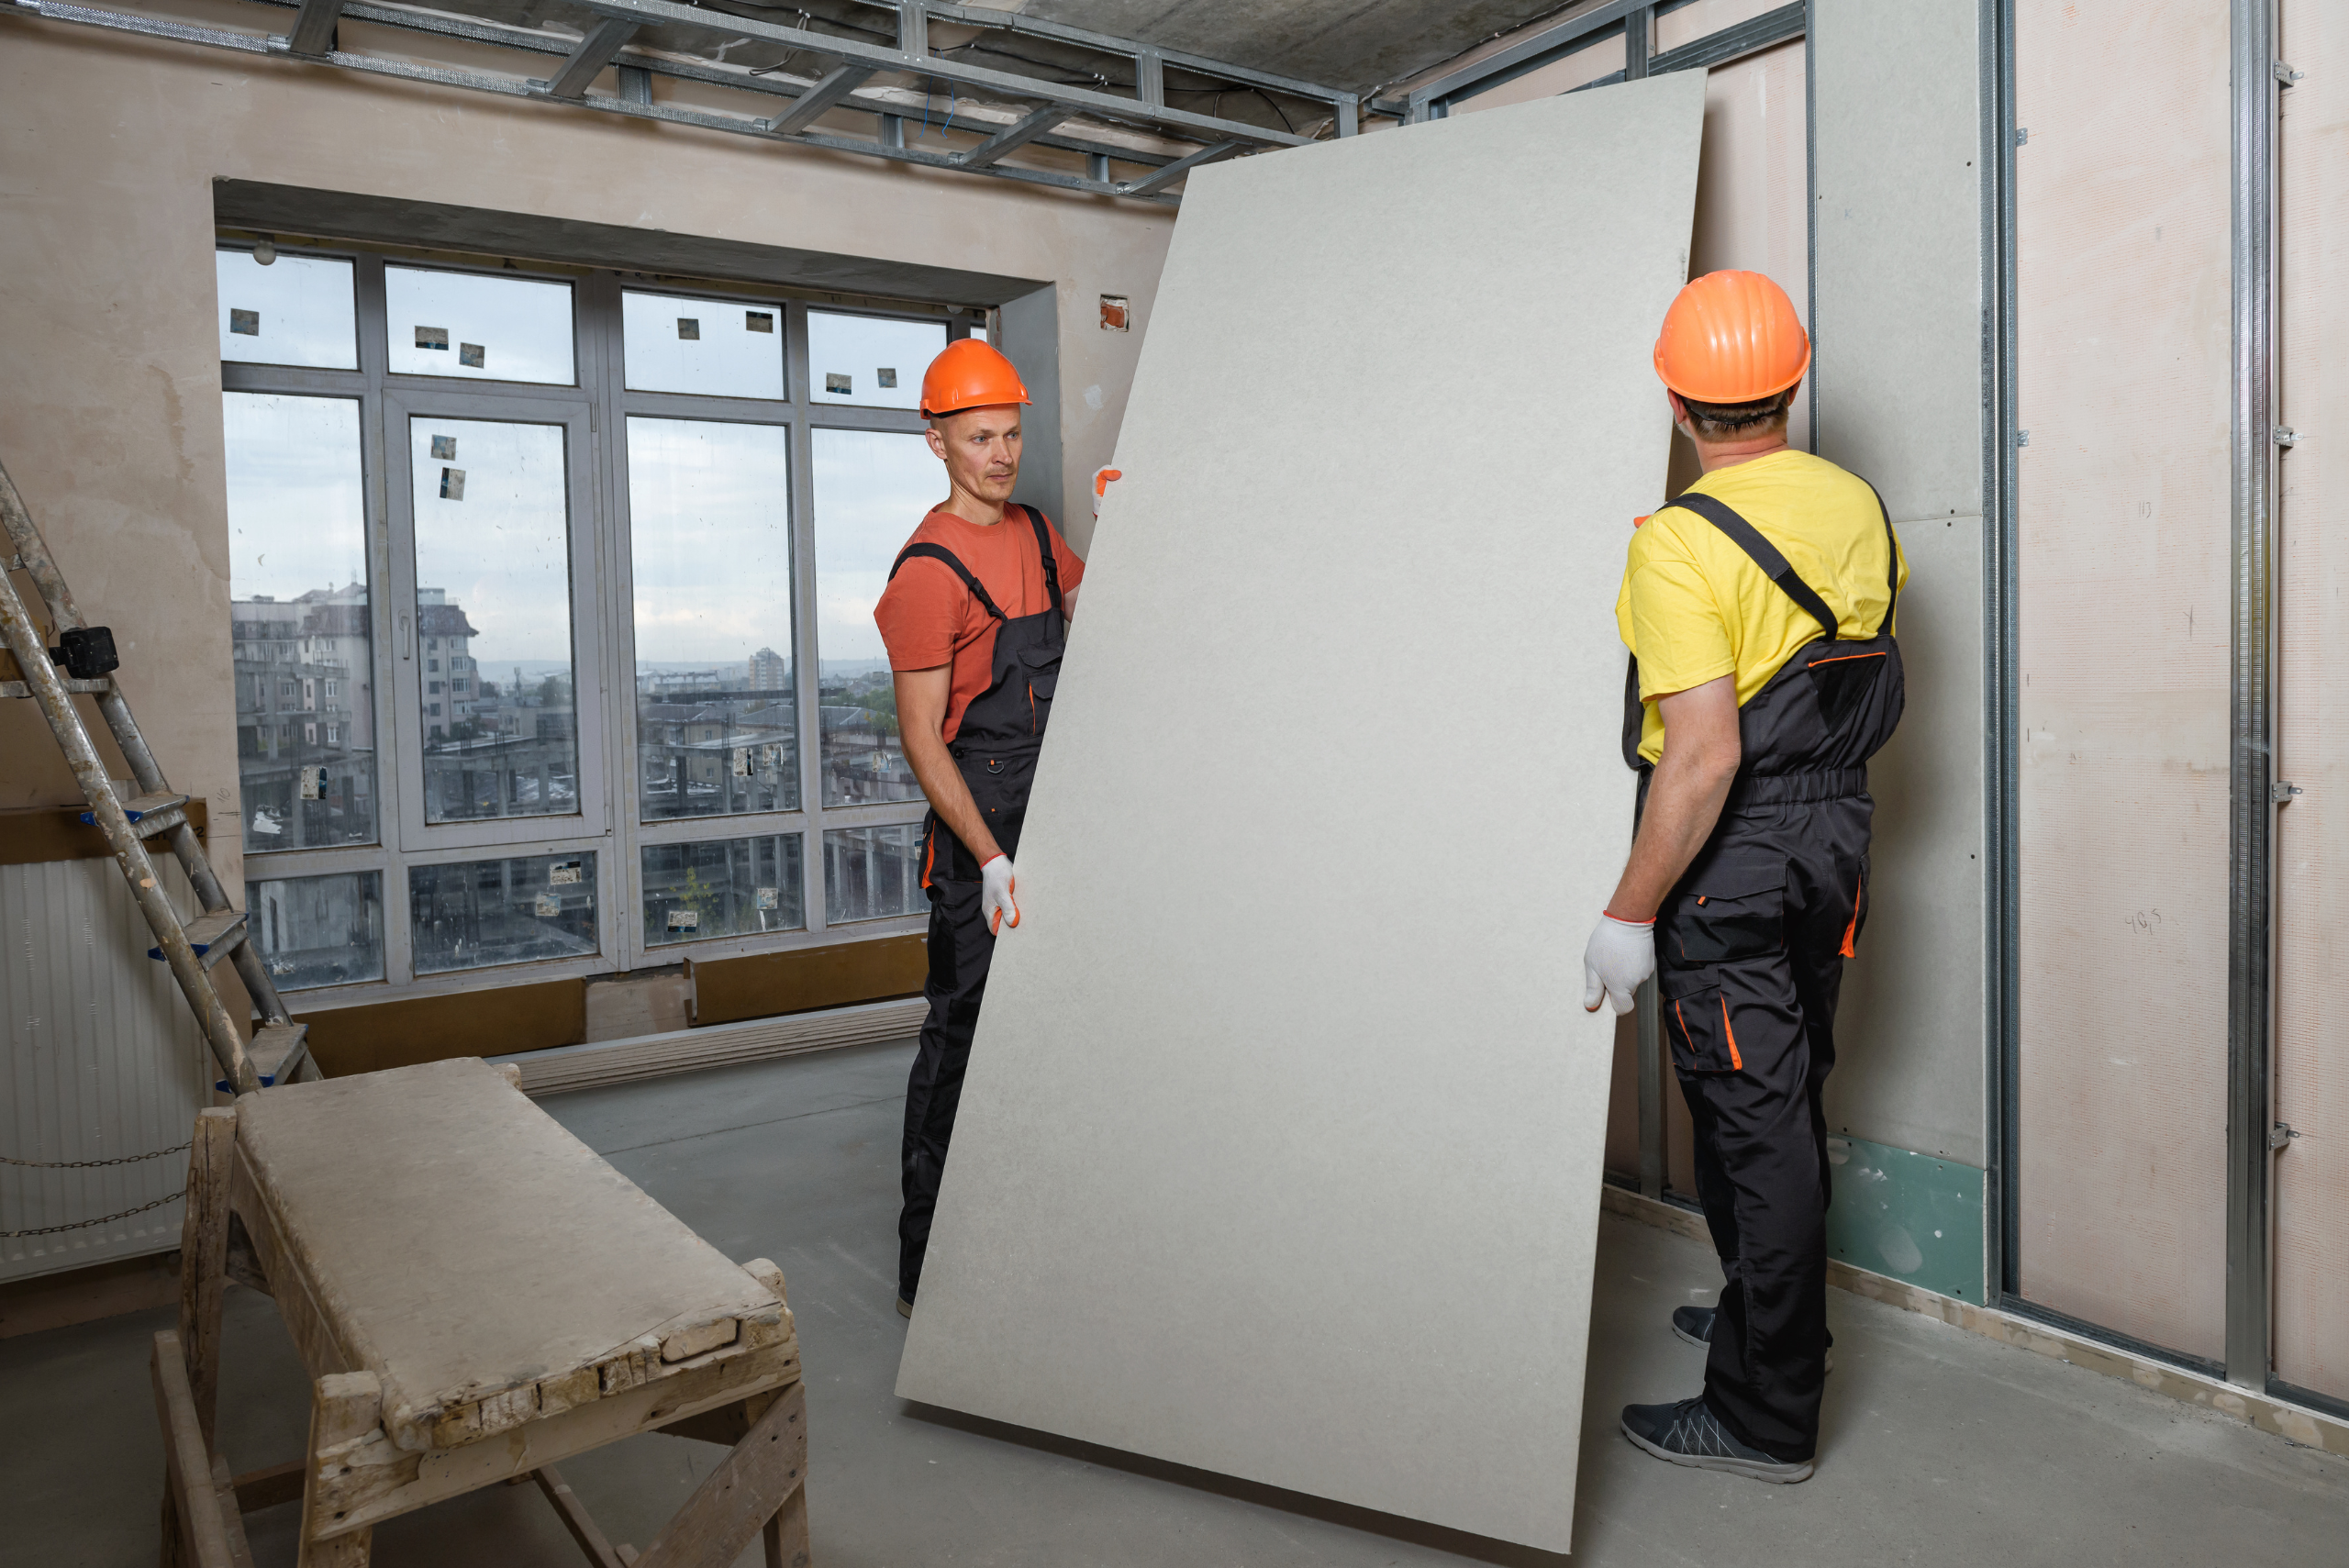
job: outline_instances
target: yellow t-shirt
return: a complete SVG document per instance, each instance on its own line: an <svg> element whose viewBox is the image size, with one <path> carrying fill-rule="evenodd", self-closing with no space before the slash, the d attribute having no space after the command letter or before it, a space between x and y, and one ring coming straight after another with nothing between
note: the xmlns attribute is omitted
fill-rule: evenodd
<svg viewBox="0 0 2349 1568"><path fill-rule="evenodd" d="M1637 657L1644 711L1641 757L1653 763L1661 754L1664 728L1654 700L1733 673L1740 706L1759 692L1794 653L1821 634L1817 621L1768 578L1725 533L1692 511L1668 506L1651 516L1633 534L1616 609L1621 639ZM1887 529L1876 496L1865 481L1811 454L1789 449L1713 471L1688 487L1721 501L1754 526L1839 617L1840 636L1873 636L1887 606ZM1898 571L1904 586L1909 574L1904 552Z"/></svg>

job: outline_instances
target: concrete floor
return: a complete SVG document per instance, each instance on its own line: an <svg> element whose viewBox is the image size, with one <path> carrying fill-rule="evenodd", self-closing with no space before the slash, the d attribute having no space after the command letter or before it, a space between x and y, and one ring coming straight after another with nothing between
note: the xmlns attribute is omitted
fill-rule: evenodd
<svg viewBox="0 0 2349 1568"><path fill-rule="evenodd" d="M1573 1562L1594 1565L1731 1564L2349 1564L2349 1463L2135 1387L1831 1290L1837 1367L1828 1385L1821 1467L1809 1484L1784 1488L1672 1468L1635 1451L1615 1430L1619 1406L1693 1393L1702 1359L1666 1328L1673 1305L1710 1298L1720 1275L1707 1248L1647 1226L1603 1220ZM553 1098L548 1109L729 1256L771 1256L785 1269L807 1367L812 1530L818 1568L922 1568L945 1563L1197 1568L1568 1561L906 1405L890 1394L903 1330L894 1303L896 1147L908 1046L882 1044ZM143 1568L154 1562L160 1450L145 1365L147 1338L170 1317L156 1312L0 1342L0 1566ZM445 1568L514 1568L582 1561L535 1488L494 1488L378 1529L377 1562ZM220 1434L235 1467L255 1467L296 1454L307 1413L298 1364L267 1300L230 1290ZM719 1454L707 1445L649 1436L565 1463L565 1473L615 1540L645 1544ZM262 1568L292 1563L295 1508L281 1507L248 1521Z"/></svg>

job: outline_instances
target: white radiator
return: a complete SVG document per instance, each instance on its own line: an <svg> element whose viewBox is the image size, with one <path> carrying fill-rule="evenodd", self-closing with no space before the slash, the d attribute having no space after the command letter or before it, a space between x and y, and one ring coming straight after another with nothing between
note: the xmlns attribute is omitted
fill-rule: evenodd
<svg viewBox="0 0 2349 1568"><path fill-rule="evenodd" d="M164 964L146 957L153 939L112 861L87 859L0 867L0 1015L6 1018L6 1053L0 1062L0 1156L49 1162L110 1160L184 1144L197 1109L210 1101L211 1071L200 1031ZM183 1152L136 1162L66 1171L0 1164L0 1232L25 1231L121 1213L183 1189L187 1159ZM174 1200L103 1225L32 1237L0 1235L0 1281L172 1250L180 1242L183 1205ZM195 907L184 874L168 856L157 856L164 884L184 913Z"/></svg>

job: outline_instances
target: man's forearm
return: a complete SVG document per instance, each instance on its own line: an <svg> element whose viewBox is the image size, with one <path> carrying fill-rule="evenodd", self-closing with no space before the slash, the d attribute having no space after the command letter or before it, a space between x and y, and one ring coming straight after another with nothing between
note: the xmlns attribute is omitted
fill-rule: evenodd
<svg viewBox="0 0 2349 1568"><path fill-rule="evenodd" d="M907 731L902 734L904 751L932 808L943 823L982 864L1002 852L981 817L971 794L944 741L936 733Z"/></svg>
<svg viewBox="0 0 2349 1568"><path fill-rule="evenodd" d="M1650 920L1713 831L1735 774L1734 759L1725 768L1708 759L1694 759L1677 765L1667 756L1657 768L1630 858L1616 892L1607 906L1608 912L1623 920Z"/></svg>

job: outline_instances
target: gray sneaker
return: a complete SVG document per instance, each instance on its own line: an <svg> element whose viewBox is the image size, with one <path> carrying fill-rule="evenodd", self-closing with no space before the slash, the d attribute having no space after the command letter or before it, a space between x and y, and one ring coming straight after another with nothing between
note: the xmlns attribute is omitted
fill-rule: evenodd
<svg viewBox="0 0 2349 1568"><path fill-rule="evenodd" d="M1686 1342L1702 1347L1709 1346L1718 1307L1683 1306L1674 1309L1671 1320L1674 1334ZM1832 1372L1831 1333L1829 1338L1829 1348L1825 1352L1825 1371Z"/></svg>
<svg viewBox="0 0 2349 1568"><path fill-rule="evenodd" d="M1679 1465L1735 1473L1771 1484L1795 1484L1810 1478L1814 1469L1813 1462L1786 1462L1744 1444L1729 1432L1699 1396L1673 1404L1625 1407L1620 1426L1630 1441L1652 1455Z"/></svg>

